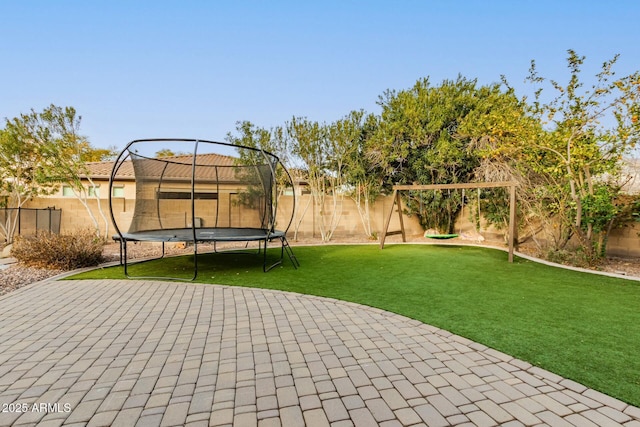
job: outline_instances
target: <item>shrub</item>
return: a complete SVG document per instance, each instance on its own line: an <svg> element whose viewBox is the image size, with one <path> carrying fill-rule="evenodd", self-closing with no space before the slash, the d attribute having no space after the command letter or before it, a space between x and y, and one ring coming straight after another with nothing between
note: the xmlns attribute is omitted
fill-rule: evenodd
<svg viewBox="0 0 640 427"><path fill-rule="evenodd" d="M548 261L560 264L584 268L592 267L597 262L594 260L589 258L581 248L577 248L572 251L568 250L549 249L545 258Z"/></svg>
<svg viewBox="0 0 640 427"><path fill-rule="evenodd" d="M97 265L103 261L103 252L104 240L99 237L91 230L81 230L67 234L56 234L48 232L39 233L35 236L16 238L11 252L13 257L23 264L30 266L43 268L69 270L84 267Z"/></svg>

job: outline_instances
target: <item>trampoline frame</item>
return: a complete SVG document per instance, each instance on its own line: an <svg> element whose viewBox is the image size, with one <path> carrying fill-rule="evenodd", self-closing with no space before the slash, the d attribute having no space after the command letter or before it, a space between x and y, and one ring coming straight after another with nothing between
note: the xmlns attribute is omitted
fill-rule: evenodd
<svg viewBox="0 0 640 427"><path fill-rule="evenodd" d="M267 272L283 262L285 252L296 270L300 265L285 236L293 221L293 213L284 230L275 230L277 207L277 198L273 198L273 193L277 193L278 184L274 167L280 164L293 186L293 181L290 174L275 154L257 148L199 139L141 139L131 141L121 152L114 163L109 180L109 206L111 219L117 232L112 239L120 244L120 264L124 269L124 273L127 278L148 279L164 279L186 281L194 281L198 273L198 243L209 242L214 243L214 252L218 242L246 242L246 247L252 242L258 242L258 254L263 251L263 271ZM192 156L191 171L190 193L191 227L159 229L127 233L123 233L118 226L113 210L113 186L118 171L124 162L131 157L130 149L134 144L145 143L161 143L182 142L194 143L193 152L187 154ZM212 144L234 148L254 151L261 154L265 159L273 178L269 203L264 209L262 224L268 208L272 210L267 227L261 228L227 227L217 227L219 205L216 204L215 227L196 227L195 192L195 181L198 153L198 147L200 143ZM165 256L165 242L183 242L194 245L194 265L193 276L189 279L175 277L153 276L131 276L128 271L127 243L136 242L162 242L162 252L160 257L135 262L134 264L160 259ZM269 243L280 240L280 258L274 263L268 266L267 250ZM292 212L295 212L295 194L294 192ZM219 193L219 179L215 180L216 188ZM153 159L154 160L170 162L169 160ZM161 217L157 217L161 227ZM134 173L134 180L138 181ZM269 156L275 161L270 161Z"/></svg>

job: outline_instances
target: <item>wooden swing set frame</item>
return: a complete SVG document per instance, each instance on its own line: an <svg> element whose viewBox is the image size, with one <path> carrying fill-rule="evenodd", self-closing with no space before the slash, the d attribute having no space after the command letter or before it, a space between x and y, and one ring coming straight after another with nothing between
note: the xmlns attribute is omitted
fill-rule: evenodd
<svg viewBox="0 0 640 427"><path fill-rule="evenodd" d="M406 234L403 221L402 206L400 193L403 191L469 189L502 188L509 188L510 193L509 202L508 249L508 260L511 264L513 261L514 248L516 244L516 189L517 183L512 181L507 181L503 182L466 183L456 184L409 185L399 185L393 186L392 204L384 225L384 231L381 236L380 247L383 250L385 242L387 236L401 234L403 242L406 242ZM396 205L397 209L400 226L400 230L390 232L388 230Z"/></svg>

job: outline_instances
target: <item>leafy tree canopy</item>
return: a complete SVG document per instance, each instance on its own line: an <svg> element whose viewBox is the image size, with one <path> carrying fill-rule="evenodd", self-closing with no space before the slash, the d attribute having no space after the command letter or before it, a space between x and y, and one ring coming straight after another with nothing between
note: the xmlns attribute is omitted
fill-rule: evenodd
<svg viewBox="0 0 640 427"><path fill-rule="evenodd" d="M485 174L497 171L506 172L520 182L519 201L527 210L526 215L548 233L548 239L556 250L562 250L573 238L590 263L604 255L607 235L623 211L616 202L621 191L617 179L621 159L637 146L640 136L640 127L637 119L640 97L640 74L636 73L617 79L613 70L617 57L603 63L592 84L586 87L581 69L586 58L569 49L567 57L569 77L566 83L541 77L533 60L528 79L536 88L534 99L521 98L520 102L527 116L498 123L482 142L483 152L487 159L482 168ZM483 123L476 120L469 132L477 132Z"/></svg>
<svg viewBox="0 0 640 427"><path fill-rule="evenodd" d="M439 184L469 182L474 180L475 172L481 161L481 154L474 144L503 121L507 121L509 116L522 116L522 108L511 91L505 91L500 84L479 86L477 81L458 76L457 80L444 80L439 86L432 86L428 78L418 80L411 89L399 91L387 91L379 98L379 104L382 108L379 125L371 141L368 155L385 170L388 184ZM409 212L417 214L425 228L438 228L440 232L452 232L453 221L463 202L461 194L456 192L421 192L411 193L406 201Z"/></svg>

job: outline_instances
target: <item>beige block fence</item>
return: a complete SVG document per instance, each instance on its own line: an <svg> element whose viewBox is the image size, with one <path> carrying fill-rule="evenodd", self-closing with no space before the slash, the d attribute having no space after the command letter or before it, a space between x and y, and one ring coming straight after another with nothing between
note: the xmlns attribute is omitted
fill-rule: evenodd
<svg viewBox="0 0 640 427"><path fill-rule="evenodd" d="M288 237L290 241L314 239L321 239L320 225L322 218L319 210L314 204L310 194L296 197L296 214L289 230ZM37 208L57 207L62 209L61 232L68 232L81 228L88 228L94 226L85 208L76 198L49 197L32 200L24 207ZM367 239L355 202L347 197L343 197L338 204L338 213L339 219L331 240L363 240ZM631 257L640 257L640 224L634 224L627 227L613 230L608 243L608 254L612 256ZM483 227L479 230L470 221L465 212L457 221L454 231L461 234L467 242L483 241L496 246L506 246L503 230ZM250 209L244 208L221 197L218 222L218 226L243 226L253 214ZM370 215L372 231L380 238L385 220L394 201L390 196L383 196L378 198L371 208ZM113 199L114 215L126 232L133 218L134 200L129 198ZM426 241L423 230L415 216L409 217L405 215L403 220L408 239L412 241ZM291 211L293 196L281 196L278 202L279 219L276 228L281 229L286 227L289 217L285 218L279 213ZM190 226L190 213L186 211L190 205L176 203L175 226ZM89 205L104 231L104 224L98 210L98 205L95 199L90 199ZM206 211L199 210L204 226L211 226L215 218L211 215L206 216ZM393 213L389 227L389 231L399 230L400 226L397 213ZM109 205L108 199L101 199L101 207L110 222ZM401 236L387 236L387 243L402 242ZM333 207L332 203L327 202L325 212L332 212ZM111 222L109 228L109 235L114 235L115 229Z"/></svg>

